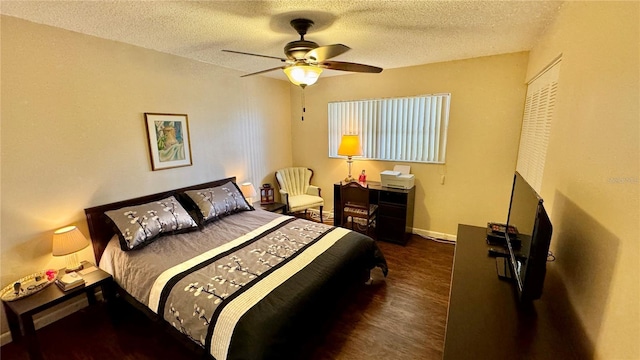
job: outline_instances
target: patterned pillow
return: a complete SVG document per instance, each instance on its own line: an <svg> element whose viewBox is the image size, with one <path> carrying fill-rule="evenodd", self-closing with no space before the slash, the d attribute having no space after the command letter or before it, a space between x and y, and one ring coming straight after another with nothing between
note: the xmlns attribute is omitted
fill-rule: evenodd
<svg viewBox="0 0 640 360"><path fill-rule="evenodd" d="M176 199L172 196L161 200L144 204L109 211L105 213L113 223L119 238L122 250L127 251L143 247L162 235L191 231L198 228L196 223L193 219Z"/></svg>
<svg viewBox="0 0 640 360"><path fill-rule="evenodd" d="M221 217L238 212L254 210L252 206L248 203L234 182L230 182L217 187L195 190L185 191L186 197L192 201L196 208L195 212L198 218L199 224L203 225L211 221L217 220Z"/></svg>

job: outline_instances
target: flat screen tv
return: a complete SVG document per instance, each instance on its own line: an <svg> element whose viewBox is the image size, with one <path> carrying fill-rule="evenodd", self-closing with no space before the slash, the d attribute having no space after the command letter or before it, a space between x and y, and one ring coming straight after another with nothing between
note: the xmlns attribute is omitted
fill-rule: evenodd
<svg viewBox="0 0 640 360"><path fill-rule="evenodd" d="M537 193L518 172L515 172L507 221L507 226L514 226L517 230L517 238L520 244L519 248L514 245L514 234L506 233L506 243L508 248L511 274L517 286L518 296L521 301L529 301L541 298L546 271L546 265L552 233L552 225L543 205L543 200Z"/></svg>

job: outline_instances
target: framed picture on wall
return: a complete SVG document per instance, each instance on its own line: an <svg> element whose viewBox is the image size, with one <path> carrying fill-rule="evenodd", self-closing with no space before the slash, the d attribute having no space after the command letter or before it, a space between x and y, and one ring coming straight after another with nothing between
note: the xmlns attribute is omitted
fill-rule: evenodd
<svg viewBox="0 0 640 360"><path fill-rule="evenodd" d="M149 146L152 171L192 165L188 120L188 116L183 114L144 113L145 117Z"/></svg>

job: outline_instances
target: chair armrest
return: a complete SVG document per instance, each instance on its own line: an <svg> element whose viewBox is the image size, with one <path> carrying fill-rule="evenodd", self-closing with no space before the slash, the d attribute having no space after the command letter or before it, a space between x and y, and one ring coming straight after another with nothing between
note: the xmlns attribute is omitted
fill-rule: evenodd
<svg viewBox="0 0 640 360"><path fill-rule="evenodd" d="M308 195L320 196L321 198L321 189L318 187L313 185L309 185L309 186L306 193Z"/></svg>
<svg viewBox="0 0 640 360"><path fill-rule="evenodd" d="M281 195L281 201L287 205L287 209L289 207L288 198L288 192L286 190L280 189L279 191Z"/></svg>

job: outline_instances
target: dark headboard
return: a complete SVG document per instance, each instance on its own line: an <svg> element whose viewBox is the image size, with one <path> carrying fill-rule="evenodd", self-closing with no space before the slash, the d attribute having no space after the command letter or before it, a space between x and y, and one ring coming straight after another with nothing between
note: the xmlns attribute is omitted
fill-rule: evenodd
<svg viewBox="0 0 640 360"><path fill-rule="evenodd" d="M97 263L99 263L102 255L108 243L113 236L114 232L111 224L107 222L107 217L103 214L107 211L119 209L125 207L146 203L158 200L190 190L194 190L222 185L230 181L236 183L236 177L231 177L204 183L144 196L116 202L85 209L86 216L91 239Z"/></svg>

